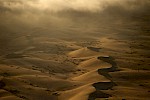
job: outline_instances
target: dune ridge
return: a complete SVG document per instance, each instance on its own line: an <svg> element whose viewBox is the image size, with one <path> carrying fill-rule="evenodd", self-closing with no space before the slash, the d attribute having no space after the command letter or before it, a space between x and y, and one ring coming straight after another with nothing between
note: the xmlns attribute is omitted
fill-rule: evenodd
<svg viewBox="0 0 150 100"><path fill-rule="evenodd" d="M66 62L67 66L64 65L64 63L58 63L59 60L57 58L56 60L45 58L45 60L41 58L31 57L34 55L27 57L23 57L19 61L24 62L23 60L28 61L26 62L31 62L32 65L24 67L20 65L16 66L17 65L0 65L0 75L3 77L0 77L0 96L2 100L22 100L26 99L39 100L43 99L47 100L51 99L52 100L91 100L108 99L113 100L120 99L126 98L130 100L134 99L138 94L139 96L135 98L138 99L148 100L147 98L149 97L148 93L142 91L148 91L148 89L146 90L143 85L139 84L131 83L129 82L133 80L132 78L136 78L138 81L139 77L140 77L144 84L149 84L144 82L147 78L149 72L143 71L137 72L130 69L120 69L117 64L115 57L108 56L107 52L103 52L103 48L89 47L85 47L76 50L72 49L68 51L66 55L63 56L61 60ZM15 57L8 60L9 61L14 61L12 60L18 61L18 58ZM127 75L134 76L129 78ZM43 63L46 64L45 67L43 65ZM44 68L47 70L39 69ZM139 75L145 76L144 78ZM58 66L52 66L54 65L59 65ZM50 64L48 67L46 65ZM59 69L58 71L55 69ZM126 93L129 92L130 94Z"/></svg>
<svg viewBox="0 0 150 100"><path fill-rule="evenodd" d="M70 55L68 56L75 58L84 57L97 56L95 55L99 54L99 52L101 48L100 48L87 47L83 48L73 51L67 54Z"/></svg>
<svg viewBox="0 0 150 100"><path fill-rule="evenodd" d="M149 21L150 15L149 13L150 9L150 0L90 0L23 0L0 0L0 76L0 100L99 100L103 99L114 100L150 100L150 55L150 25Z"/></svg>
<svg viewBox="0 0 150 100"><path fill-rule="evenodd" d="M111 95L101 92L101 90L105 90L112 89L112 87L116 85L113 81L114 80L111 80L111 75L110 77L109 72L113 72L117 71L117 64L115 63L113 58L108 56L103 56L105 57L98 57L99 60L102 60L111 64L112 66L110 68L106 68L98 69L98 73L101 75L102 75L108 79L110 80L110 82L101 82L95 83L94 82L93 87L95 87L96 91L95 91L89 95L89 99L87 100L95 100L97 98L106 98L111 97Z"/></svg>
<svg viewBox="0 0 150 100"><path fill-rule="evenodd" d="M81 62L77 67L80 68L88 70L89 71L83 74L72 78L72 80L77 81L79 81L85 84L83 85L78 87L72 90L70 90L63 92L60 96L60 100L94 100L97 98L108 98L112 96L101 91L102 90L106 90L110 89L114 86L116 85L111 79L110 75L107 73L112 72L118 71L117 70L117 65L112 57L108 56L99 56L99 48L89 47L85 47L87 48L82 48L71 52L71 53L67 54L70 56L74 59L78 59L86 57L88 57L90 58L86 60ZM93 56L96 54L97 54L97 57ZM83 53L84 51L84 55Z"/></svg>

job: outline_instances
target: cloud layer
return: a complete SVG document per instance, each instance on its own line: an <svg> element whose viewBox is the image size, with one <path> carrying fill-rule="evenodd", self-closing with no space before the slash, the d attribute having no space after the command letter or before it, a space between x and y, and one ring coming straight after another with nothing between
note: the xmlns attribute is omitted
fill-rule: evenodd
<svg viewBox="0 0 150 100"><path fill-rule="evenodd" d="M116 5L121 7L127 10L138 10L142 8L143 7L148 7L146 6L150 4L150 1L148 0L0 0L0 6L1 10L25 11L42 11L57 12L67 10L83 11L98 12L102 11L106 8L110 6L116 6Z"/></svg>

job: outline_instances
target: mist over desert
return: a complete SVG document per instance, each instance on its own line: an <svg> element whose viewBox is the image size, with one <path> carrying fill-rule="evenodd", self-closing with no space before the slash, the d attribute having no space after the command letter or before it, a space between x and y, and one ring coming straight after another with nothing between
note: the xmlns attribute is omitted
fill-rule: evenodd
<svg viewBox="0 0 150 100"><path fill-rule="evenodd" d="M0 100L149 100L150 98L150 12L150 0L0 0Z"/></svg>

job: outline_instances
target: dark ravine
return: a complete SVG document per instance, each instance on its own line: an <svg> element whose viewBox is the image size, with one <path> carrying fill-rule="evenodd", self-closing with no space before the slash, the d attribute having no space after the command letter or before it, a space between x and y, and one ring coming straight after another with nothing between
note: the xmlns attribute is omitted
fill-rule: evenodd
<svg viewBox="0 0 150 100"><path fill-rule="evenodd" d="M109 56L105 56L104 58L104 56L100 56L99 58L98 56L98 59L111 64L112 66L110 68L106 68L98 69L98 73L101 75L105 76L106 78L110 80L110 82L100 82L92 84L93 86L94 88L95 86L96 91L95 91L89 95L89 96L88 100L95 100L97 98L108 98L112 96L109 94L104 93L100 90L107 90L112 89L115 85L116 87L116 85L111 78L111 75L110 77L109 72L113 72L118 71L116 62L115 62L113 58Z"/></svg>
<svg viewBox="0 0 150 100"><path fill-rule="evenodd" d="M108 65L108 68L103 68L97 69L98 74L103 76L107 79L111 81L107 82L101 82L93 83L92 85L95 89L95 91L91 93L89 93L88 100L95 100L97 98L107 98L112 97L111 95L103 92L102 90L107 90L111 89L115 86L117 85L117 84L113 82L112 78L109 74L109 72L114 72L119 71L116 63L114 60L115 60L113 57L109 56L97 56L97 59L105 62L110 64L110 68ZM87 47L87 49L92 50L90 51L100 52L100 49L102 48Z"/></svg>
<svg viewBox="0 0 150 100"><path fill-rule="evenodd" d="M6 85L1 79L0 84L0 89L1 89Z"/></svg>

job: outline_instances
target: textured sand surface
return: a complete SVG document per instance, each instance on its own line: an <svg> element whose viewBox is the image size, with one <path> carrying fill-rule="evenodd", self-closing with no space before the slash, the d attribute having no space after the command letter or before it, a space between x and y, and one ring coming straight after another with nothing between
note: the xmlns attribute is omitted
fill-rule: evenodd
<svg viewBox="0 0 150 100"><path fill-rule="evenodd" d="M0 100L106 100L150 100L150 22L150 16L149 12L150 10L149 6L150 4L149 0L133 0L132 2L128 0L125 1L121 0L106 0L100 3L100 0L73 0L75 1L58 0L54 1L50 0L30 0L26 1L17 0L13 1L9 0L0 0Z"/></svg>

